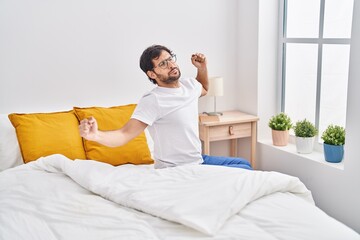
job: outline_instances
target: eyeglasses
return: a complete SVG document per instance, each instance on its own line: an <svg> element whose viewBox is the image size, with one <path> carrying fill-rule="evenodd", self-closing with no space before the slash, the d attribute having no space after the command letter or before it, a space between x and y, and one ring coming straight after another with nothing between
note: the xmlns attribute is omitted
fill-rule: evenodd
<svg viewBox="0 0 360 240"><path fill-rule="evenodd" d="M176 55L174 54L172 55L168 58L162 61L155 67L154 68L158 67L162 69L164 69L168 68L168 64L169 62L174 63L175 63L177 59L176 60Z"/></svg>

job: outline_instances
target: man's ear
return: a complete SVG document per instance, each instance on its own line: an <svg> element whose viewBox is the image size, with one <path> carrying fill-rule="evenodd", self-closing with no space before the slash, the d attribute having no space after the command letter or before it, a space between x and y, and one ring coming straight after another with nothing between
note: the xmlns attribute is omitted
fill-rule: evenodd
<svg viewBox="0 0 360 240"><path fill-rule="evenodd" d="M147 76L152 79L156 79L156 74L152 71L147 71Z"/></svg>

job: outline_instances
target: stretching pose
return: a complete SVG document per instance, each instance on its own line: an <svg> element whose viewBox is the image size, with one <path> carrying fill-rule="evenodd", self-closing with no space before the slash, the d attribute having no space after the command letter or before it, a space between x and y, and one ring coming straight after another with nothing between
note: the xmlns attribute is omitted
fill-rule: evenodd
<svg viewBox="0 0 360 240"><path fill-rule="evenodd" d="M141 133L148 127L149 132L154 142L154 152L155 168L173 167L185 164L200 164L223 165L251 169L249 162L243 159L237 158L201 155L201 143L198 134L198 101L199 97L206 95L209 87L207 65L207 60L204 54L196 53L191 56L191 62L197 69L197 74L196 78L181 78L181 72L176 62L176 55L165 46L157 45L152 45L143 52L140 58L140 66L151 82L157 85L154 89L142 96L130 120L120 129L109 131L102 131L98 130L96 119L92 117L82 120L79 127L80 135L87 140L95 141L101 144L112 147L121 146L137 136Z"/></svg>

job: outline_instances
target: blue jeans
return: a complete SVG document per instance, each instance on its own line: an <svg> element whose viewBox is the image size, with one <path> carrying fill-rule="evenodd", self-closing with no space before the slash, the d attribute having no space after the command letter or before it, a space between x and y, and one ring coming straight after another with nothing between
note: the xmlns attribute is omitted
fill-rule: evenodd
<svg viewBox="0 0 360 240"><path fill-rule="evenodd" d="M252 170L252 168L250 164L246 159L233 157L212 156L206 155L202 155L204 161L203 164L212 165L218 165L232 167L242 168Z"/></svg>

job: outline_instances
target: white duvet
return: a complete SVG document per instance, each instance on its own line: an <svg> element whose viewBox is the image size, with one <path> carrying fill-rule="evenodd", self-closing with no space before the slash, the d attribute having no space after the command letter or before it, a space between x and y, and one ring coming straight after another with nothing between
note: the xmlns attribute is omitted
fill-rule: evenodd
<svg viewBox="0 0 360 240"><path fill-rule="evenodd" d="M194 165L162 169L155 169L151 166L122 165L117 167L94 161L70 160L61 155L52 155L13 169L0 173L0 239L177 239L331 239L360 239L359 235L339 222L328 216L315 206L309 191L297 178L274 172L251 171L242 169L216 166Z"/></svg>

